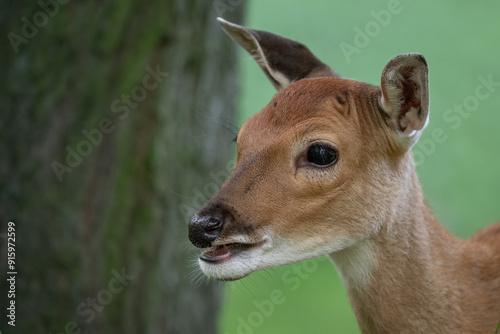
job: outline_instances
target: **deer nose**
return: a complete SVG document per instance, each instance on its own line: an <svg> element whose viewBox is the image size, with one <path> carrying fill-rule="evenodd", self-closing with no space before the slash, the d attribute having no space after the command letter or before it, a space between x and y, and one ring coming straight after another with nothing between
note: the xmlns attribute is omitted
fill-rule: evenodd
<svg viewBox="0 0 500 334"><path fill-rule="evenodd" d="M223 227L223 221L219 218L211 216L204 216L200 217L196 214L191 220L189 227L189 239L194 246L201 248L210 247L213 241L219 237Z"/></svg>

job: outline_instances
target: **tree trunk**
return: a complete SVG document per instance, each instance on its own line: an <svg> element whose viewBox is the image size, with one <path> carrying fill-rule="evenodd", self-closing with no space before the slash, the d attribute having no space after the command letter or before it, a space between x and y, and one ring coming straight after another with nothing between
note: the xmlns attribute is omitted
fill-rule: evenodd
<svg viewBox="0 0 500 334"><path fill-rule="evenodd" d="M176 0L141 2L137 0L70 2L66 0L47 0L43 2L4 2L0 7L0 29L8 42L2 46L0 111L1 115L0 169L2 174L0 218L3 234L7 229L7 222L14 221L16 229L16 328L7 325L2 311L1 332L39 333L215 333L222 290L212 285L197 286L190 281L196 252L187 245L187 218L215 189L225 175L231 151L231 133L224 129L232 122L237 90L235 47L214 20L219 14L240 23L244 6L241 1L190 1ZM5 285L7 268L5 235L2 235L1 281ZM8 306L2 291L2 310Z"/></svg>

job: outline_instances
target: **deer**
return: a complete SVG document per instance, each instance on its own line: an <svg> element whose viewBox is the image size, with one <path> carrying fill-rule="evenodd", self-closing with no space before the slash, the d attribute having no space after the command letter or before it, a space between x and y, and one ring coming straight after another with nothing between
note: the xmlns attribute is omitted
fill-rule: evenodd
<svg viewBox="0 0 500 334"><path fill-rule="evenodd" d="M254 272L326 255L330 257L342 279L361 333L494 333L500 318L500 223L490 225L466 240L455 237L437 221L423 195L411 151L429 122L429 97L428 64L420 53L401 54L390 60L382 71L380 86L343 78L322 62L303 44L268 32L251 29L217 18L225 32L248 52L265 74L277 91L268 105L245 121L236 137L237 158L233 169L218 191L189 221L188 236L192 244L201 250L198 261L200 270L209 278L222 281L238 280Z"/></svg>

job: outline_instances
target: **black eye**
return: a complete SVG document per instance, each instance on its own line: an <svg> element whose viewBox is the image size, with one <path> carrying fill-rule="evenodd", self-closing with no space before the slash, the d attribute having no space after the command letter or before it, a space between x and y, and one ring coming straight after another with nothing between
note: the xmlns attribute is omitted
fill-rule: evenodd
<svg viewBox="0 0 500 334"><path fill-rule="evenodd" d="M307 153L307 161L316 165L321 166L327 166L335 163L338 158L338 154L337 150L330 146L326 144L321 143L317 143L310 146Z"/></svg>

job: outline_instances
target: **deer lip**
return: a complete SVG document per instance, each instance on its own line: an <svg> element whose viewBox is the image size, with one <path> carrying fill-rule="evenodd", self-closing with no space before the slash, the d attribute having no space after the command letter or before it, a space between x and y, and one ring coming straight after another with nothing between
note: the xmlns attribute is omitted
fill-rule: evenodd
<svg viewBox="0 0 500 334"><path fill-rule="evenodd" d="M215 246L205 251L200 255L200 259L206 262L217 264L217 263L221 263L242 252L253 248L257 248L263 245L264 241L259 242L251 244L241 243L232 243L220 245Z"/></svg>

